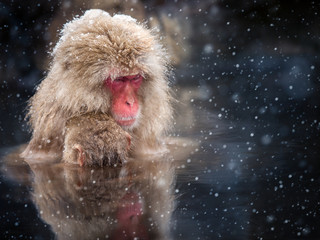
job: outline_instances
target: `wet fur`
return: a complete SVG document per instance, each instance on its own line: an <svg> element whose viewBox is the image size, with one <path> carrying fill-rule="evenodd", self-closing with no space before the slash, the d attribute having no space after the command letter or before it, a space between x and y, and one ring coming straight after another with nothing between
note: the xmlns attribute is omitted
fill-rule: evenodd
<svg viewBox="0 0 320 240"><path fill-rule="evenodd" d="M66 124L66 129L64 146L63 157L63 162L79 164L76 160L79 158L79 152L75 149L75 145L81 146L84 152L83 154L85 159L83 165L88 166L97 165L102 166L106 165L113 166L121 163L127 156L128 145L129 145L126 137L126 133L112 118L105 114L98 114L88 113L69 119Z"/></svg>
<svg viewBox="0 0 320 240"><path fill-rule="evenodd" d="M64 145L66 120L89 112L110 114L110 94L104 86L105 80L109 75L113 79L120 76L139 73L146 77L138 93L141 106L141 112L138 125L128 131L133 138L133 146L139 146L139 149L135 148L135 152L142 152L158 148L163 137L170 124L172 112L170 101L170 91L168 85L168 59L164 50L157 40L157 36L143 25L136 22L133 18L123 15L116 15L112 17L107 13L101 10L89 10L81 17L73 20L65 25L61 32L61 37L52 53L53 58L48 76L39 84L36 94L29 100L29 110L27 115L32 133L32 138L27 148L21 155L26 158L34 158L46 156L61 157Z"/></svg>

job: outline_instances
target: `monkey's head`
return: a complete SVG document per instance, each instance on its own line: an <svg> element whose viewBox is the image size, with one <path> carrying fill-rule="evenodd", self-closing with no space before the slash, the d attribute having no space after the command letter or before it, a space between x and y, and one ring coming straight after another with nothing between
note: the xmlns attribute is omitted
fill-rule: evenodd
<svg viewBox="0 0 320 240"><path fill-rule="evenodd" d="M53 60L49 74L55 83L56 95L55 99L60 105L64 112L68 112L72 115L82 112L98 112L107 113L113 116L117 123L127 130L134 131L140 130L138 135L145 139L147 135L158 135L166 128L171 117L170 97L168 85L168 59L154 32L148 29L142 24L137 23L135 19L124 15L116 15L112 17L107 13L101 10L89 10L81 17L66 24L61 32L61 38L52 52Z"/></svg>

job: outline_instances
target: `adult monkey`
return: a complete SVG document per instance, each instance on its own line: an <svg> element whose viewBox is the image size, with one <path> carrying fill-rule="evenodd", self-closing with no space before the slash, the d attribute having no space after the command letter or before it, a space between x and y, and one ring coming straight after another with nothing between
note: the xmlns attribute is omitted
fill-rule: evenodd
<svg viewBox="0 0 320 240"><path fill-rule="evenodd" d="M106 12L99 10L89 10L81 17L73 20L65 25L61 32L61 38L53 50L52 54L53 58L49 73L39 86L34 96L30 99L28 116L32 132L32 138L21 156L25 158L60 158L64 150L66 126L68 120L90 114L106 114L111 118L104 123L108 126L109 120L117 122L131 137L131 154L157 152L162 146L163 137L170 124L172 113L170 101L170 92L168 84L168 59L164 50L159 43L155 34L131 17L123 15L116 15L112 17ZM75 160L86 163L86 159L79 157L86 152L78 146L76 142L72 142L71 150L78 151L78 159L66 160L71 163ZM113 127L107 128L109 132L113 132ZM87 137L88 132L82 136Z"/></svg>

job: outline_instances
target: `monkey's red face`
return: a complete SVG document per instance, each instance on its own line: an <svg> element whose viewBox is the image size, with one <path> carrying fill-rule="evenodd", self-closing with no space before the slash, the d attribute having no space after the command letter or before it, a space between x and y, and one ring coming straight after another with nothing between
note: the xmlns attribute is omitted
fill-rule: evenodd
<svg viewBox="0 0 320 240"><path fill-rule="evenodd" d="M111 91L112 97L112 102L111 111L115 120L116 120L119 125L125 127L129 127L133 126L137 119L139 114L139 103L137 93L144 78L139 74L136 75L124 76L119 77L112 81L110 77L107 78L106 83L106 87Z"/></svg>

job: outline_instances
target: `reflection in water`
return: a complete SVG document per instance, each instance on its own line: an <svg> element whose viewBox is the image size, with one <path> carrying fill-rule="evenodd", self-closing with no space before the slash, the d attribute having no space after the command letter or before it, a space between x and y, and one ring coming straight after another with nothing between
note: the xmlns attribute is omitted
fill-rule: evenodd
<svg viewBox="0 0 320 240"><path fill-rule="evenodd" d="M124 166L117 168L83 168L76 166L68 166L60 164L34 164L30 165L34 177L32 182L33 194L32 198L42 219L51 226L58 239L170 239L170 220L173 209L174 201L172 190L175 177L171 159L136 159L127 162ZM22 175L17 170L16 175Z"/></svg>

